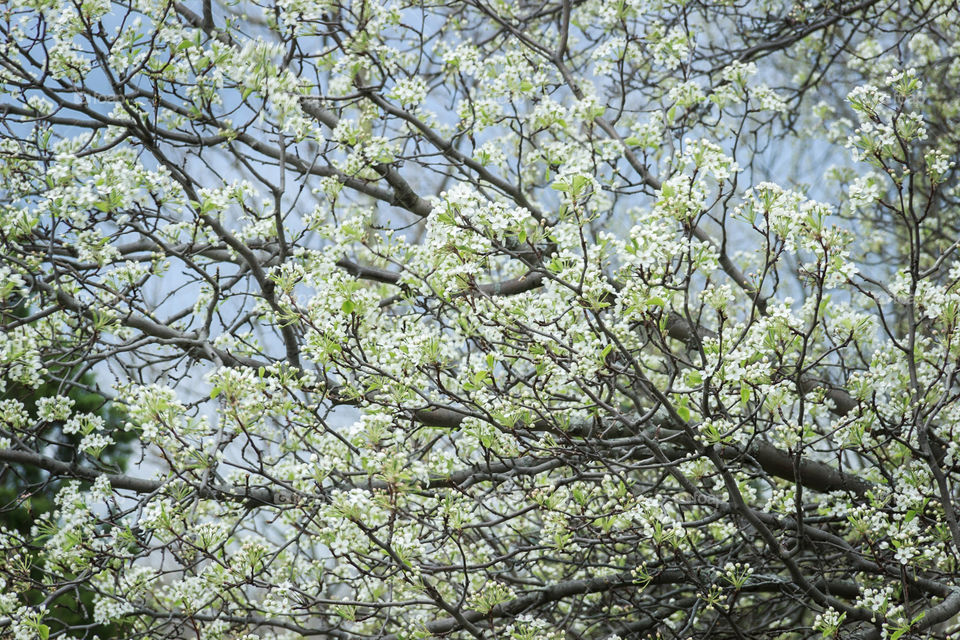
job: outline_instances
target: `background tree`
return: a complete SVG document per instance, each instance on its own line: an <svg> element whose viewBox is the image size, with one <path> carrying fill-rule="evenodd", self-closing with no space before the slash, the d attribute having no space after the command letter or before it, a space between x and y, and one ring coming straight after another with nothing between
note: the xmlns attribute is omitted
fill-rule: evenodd
<svg viewBox="0 0 960 640"><path fill-rule="evenodd" d="M533 2L221 2L14 0L1 7L0 286L32 311L25 318L4 317L0 362L6 383L36 389L58 377L58 392L34 406L9 395L2 406L0 461L30 469L58 487L55 511L25 529L0 531L0 626L14 638L94 637L93 624L112 624L124 638L666 638L951 637L959 611L958 403L957 122L960 111L960 12L947 1L679 2L576 0ZM102 395L121 408L145 463L125 474L103 457L119 438L100 416L68 401L75 366L96 373ZM94 593L94 623L67 623L40 604L79 587ZM53 428L78 436L69 455L58 455L47 437Z"/></svg>
<svg viewBox="0 0 960 640"><path fill-rule="evenodd" d="M46 411L51 402L64 402L77 411L90 414L105 421L102 428L118 440L104 449L100 457L105 469L123 472L131 452L129 443L136 436L131 432L121 432L122 418L97 391L93 375L81 367L71 370L57 367L46 371L44 382L35 388L4 380L4 390L0 404L5 410L24 411L31 416ZM25 542L30 539L31 529L38 518L49 517L55 508L55 498L63 481L33 464L4 463L0 469L0 526L15 533ZM40 583L42 573L34 571L21 584L23 600L34 605L44 604L50 612L48 627L55 631L80 625L90 626L102 638L113 637L114 630L110 624L93 625L93 594L82 581L70 589L58 590L53 598ZM72 464L77 462L74 457L81 434L64 432L64 420L50 419L36 441L29 443L34 450L43 450L56 460ZM11 296L3 310L4 327L11 327L30 314L15 296ZM36 588L30 589L31 579ZM35 558L29 556L31 566Z"/></svg>

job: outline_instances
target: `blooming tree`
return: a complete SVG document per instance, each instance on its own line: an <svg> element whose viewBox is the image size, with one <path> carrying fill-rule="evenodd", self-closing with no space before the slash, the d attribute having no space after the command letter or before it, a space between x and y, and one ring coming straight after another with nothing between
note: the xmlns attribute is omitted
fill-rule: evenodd
<svg viewBox="0 0 960 640"><path fill-rule="evenodd" d="M960 142L960 10L943 0L827 0L795 3L646 0L284 1L9 0L0 7L0 301L25 313L0 315L0 464L32 469L57 490L56 509L25 530L0 529L0 636L15 638L93 638L109 627L121 638L280 639L546 638L944 638L953 633L960 607L960 328L960 190L954 163ZM90 384L125 418L121 430L72 404L68 392ZM133 433L140 464L122 473L103 452ZM30 405L16 391L47 384L61 391ZM80 617L57 614L71 597ZM66 452L53 432L76 436ZM37 489L24 482L18 501Z"/></svg>

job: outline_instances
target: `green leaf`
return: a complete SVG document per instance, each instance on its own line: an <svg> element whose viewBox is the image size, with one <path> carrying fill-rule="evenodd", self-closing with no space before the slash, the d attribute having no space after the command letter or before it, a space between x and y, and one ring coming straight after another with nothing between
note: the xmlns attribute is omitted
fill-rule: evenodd
<svg viewBox="0 0 960 640"><path fill-rule="evenodd" d="M590 182L589 178L583 175L574 175L570 184L570 190L574 196L579 195L583 190Z"/></svg>

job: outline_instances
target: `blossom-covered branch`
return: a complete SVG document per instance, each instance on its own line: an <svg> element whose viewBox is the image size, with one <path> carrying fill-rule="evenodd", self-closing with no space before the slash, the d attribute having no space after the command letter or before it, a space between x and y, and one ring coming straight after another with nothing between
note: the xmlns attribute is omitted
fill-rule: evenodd
<svg viewBox="0 0 960 640"><path fill-rule="evenodd" d="M960 88L960 15L950 2L875 1L768 4L578 0L437 3L306 0L220 2L12 0L0 10L0 496L0 633L16 638L356 639L471 638L611 640L617 638L949 638L958 632L960 389L957 138ZM127 467L113 454L119 443L133 443Z"/></svg>

